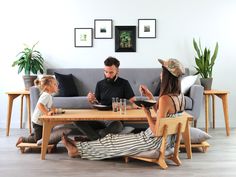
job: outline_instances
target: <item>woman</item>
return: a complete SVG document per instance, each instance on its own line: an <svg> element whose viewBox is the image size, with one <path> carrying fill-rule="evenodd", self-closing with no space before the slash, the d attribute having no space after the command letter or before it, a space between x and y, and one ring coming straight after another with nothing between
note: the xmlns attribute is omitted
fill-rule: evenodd
<svg viewBox="0 0 236 177"><path fill-rule="evenodd" d="M62 141L68 151L68 155L71 157L81 156L79 157L94 160L99 160L109 158L117 157L127 155L134 155L139 153L153 150L157 150L160 148L161 142L162 137L155 137L156 130L158 126L158 121L153 120L151 116L150 111L143 107L147 117L149 128L145 131L135 134L108 134L103 138L95 141L85 142L76 142L64 136L62 137ZM178 114L184 110L184 98L181 93L180 81L180 77L184 72L184 68L180 62L175 59L171 59L164 61L159 59L159 61L162 65L163 70L161 76L161 88L160 93L159 100L157 104L157 120L166 117L173 117ZM153 96L149 90L145 86L141 85L139 90L146 96L150 99L153 99ZM174 146L174 136L171 136L168 140L166 148L170 148Z"/></svg>

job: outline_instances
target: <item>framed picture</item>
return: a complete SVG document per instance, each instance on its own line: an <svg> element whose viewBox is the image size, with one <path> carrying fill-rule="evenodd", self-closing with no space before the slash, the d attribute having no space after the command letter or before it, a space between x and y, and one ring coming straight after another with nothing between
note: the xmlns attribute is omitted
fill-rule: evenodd
<svg viewBox="0 0 236 177"><path fill-rule="evenodd" d="M156 19L138 19L138 38L156 38Z"/></svg>
<svg viewBox="0 0 236 177"><path fill-rule="evenodd" d="M112 39L113 37L113 23L111 19L95 19L94 22L94 31L95 39Z"/></svg>
<svg viewBox="0 0 236 177"><path fill-rule="evenodd" d="M115 26L115 52L136 52L136 26Z"/></svg>
<svg viewBox="0 0 236 177"><path fill-rule="evenodd" d="M93 29L91 28L74 28L74 43L75 47L92 47L93 45Z"/></svg>

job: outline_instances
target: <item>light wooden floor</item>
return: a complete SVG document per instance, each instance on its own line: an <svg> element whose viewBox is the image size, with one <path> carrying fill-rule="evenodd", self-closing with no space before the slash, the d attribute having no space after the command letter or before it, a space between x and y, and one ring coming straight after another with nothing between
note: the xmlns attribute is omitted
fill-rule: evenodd
<svg viewBox="0 0 236 177"><path fill-rule="evenodd" d="M197 152L193 153L193 158L189 160L184 152L180 154L182 166L178 167L174 166L169 166L168 170L162 170L155 164L134 160L127 164L124 163L123 159L115 159L100 161L93 161L78 159L73 159L69 158L62 144L59 144L58 152L46 156L47 160L40 160L40 156L39 152L31 152L23 154L15 147L15 143L20 135L27 135L28 130L22 129L11 129L9 138L5 136L5 129L0 129L0 177L51 177L49 176L63 177L67 176L72 177L74 176L79 177L90 177L94 176L103 177L155 177L153 176L162 177L166 176L177 177L194 177L198 176L205 177L220 177L224 176L231 177L236 177L236 129L231 130L231 136L226 138L225 129L220 129L218 128L214 130L210 129L210 133L213 137L209 142L211 146L206 153Z"/></svg>

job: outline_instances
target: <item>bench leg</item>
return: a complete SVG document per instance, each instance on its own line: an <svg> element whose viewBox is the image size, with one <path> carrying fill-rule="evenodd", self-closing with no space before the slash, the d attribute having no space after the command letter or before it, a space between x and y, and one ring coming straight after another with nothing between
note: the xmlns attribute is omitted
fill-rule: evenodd
<svg viewBox="0 0 236 177"><path fill-rule="evenodd" d="M25 147L20 147L21 154L22 153L26 152L25 151Z"/></svg>
<svg viewBox="0 0 236 177"><path fill-rule="evenodd" d="M129 157L124 157L125 163L128 163L129 161Z"/></svg>

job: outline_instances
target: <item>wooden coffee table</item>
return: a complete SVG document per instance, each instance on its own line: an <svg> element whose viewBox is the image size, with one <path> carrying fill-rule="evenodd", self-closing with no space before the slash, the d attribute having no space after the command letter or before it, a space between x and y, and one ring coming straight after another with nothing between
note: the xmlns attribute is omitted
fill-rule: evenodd
<svg viewBox="0 0 236 177"><path fill-rule="evenodd" d="M127 110L126 114L122 114L122 116L119 112L105 111L101 111L93 109L77 109L75 110L65 110L65 114L58 114L51 116L47 116L45 115L40 118L43 123L43 131L42 140L43 138L41 153L41 159L44 160L46 155L47 148L51 130L55 125L71 123L75 121L80 121L87 120L85 121L100 120L111 120L132 121L147 121L146 116L143 110L139 109ZM183 134L183 138L185 139L185 145L187 153L188 158L190 159L192 158L192 154L190 138L190 134L189 123L188 126ZM192 120L192 116L184 112L183 116L187 116L190 120ZM156 115L152 109L152 116Z"/></svg>

